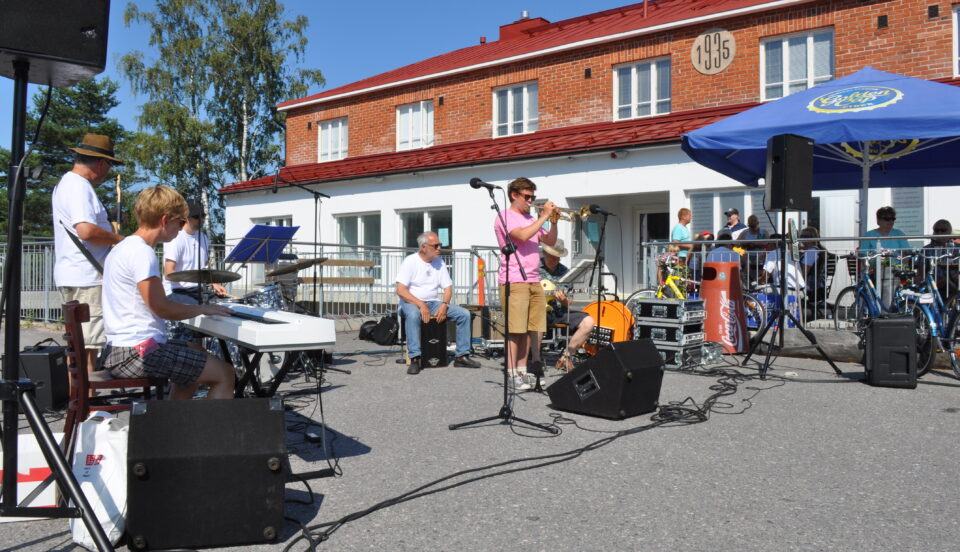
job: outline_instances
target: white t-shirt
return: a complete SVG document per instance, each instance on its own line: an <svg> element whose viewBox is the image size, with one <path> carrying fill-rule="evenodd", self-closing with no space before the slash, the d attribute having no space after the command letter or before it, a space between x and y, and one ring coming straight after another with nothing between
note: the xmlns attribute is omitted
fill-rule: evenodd
<svg viewBox="0 0 960 552"><path fill-rule="evenodd" d="M163 257L165 261L170 260L175 262L175 271L192 270L200 269L206 266L208 259L208 251L209 241L205 234L199 230L192 235L182 228L175 239L163 244ZM191 282L180 282L170 281L164 278L163 286L168 296L174 289L185 288L190 289L194 288L199 284ZM200 243L199 247L200 257L199 262L197 261L198 249L198 240Z"/></svg>
<svg viewBox="0 0 960 552"><path fill-rule="evenodd" d="M780 251L775 249L768 252L764 260L763 270L770 274L771 277L768 281L775 286L779 286L780 255ZM797 263L791 259L787 262L787 267L786 281L788 289L799 290L804 290L805 286L805 279L801 270Z"/></svg>
<svg viewBox="0 0 960 552"><path fill-rule="evenodd" d="M423 301L440 301L439 291L451 286L452 281L442 258L436 258L431 263L424 262L417 252L405 258L401 265L395 282L406 286L412 295ZM399 302L404 303L402 297Z"/></svg>
<svg viewBox="0 0 960 552"><path fill-rule="evenodd" d="M137 286L141 282L152 277L160 277L158 261L154 250L138 235L130 235L115 247L107 258L104 270L102 296L104 325L107 343L116 346L132 347L150 338L154 338L159 343L165 343L167 330L165 321L153 313L145 303Z"/></svg>
<svg viewBox="0 0 960 552"><path fill-rule="evenodd" d="M101 276L69 237L61 221L76 235L75 225L82 222L91 223L107 231L112 231L107 212L95 193L92 185L88 180L73 172L67 172L54 189L52 195L52 206L55 254L54 280L57 287L79 287L101 285ZM110 249L110 245L99 245L83 241L89 251L102 265Z"/></svg>

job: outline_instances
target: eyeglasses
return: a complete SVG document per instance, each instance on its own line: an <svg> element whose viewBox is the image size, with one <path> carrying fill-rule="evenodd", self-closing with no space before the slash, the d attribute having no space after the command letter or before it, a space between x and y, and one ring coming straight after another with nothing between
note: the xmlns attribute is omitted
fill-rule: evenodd
<svg viewBox="0 0 960 552"><path fill-rule="evenodd" d="M887 221L895 221L896 219L896 217L880 217L880 220Z"/></svg>
<svg viewBox="0 0 960 552"><path fill-rule="evenodd" d="M442 245L441 243L425 243L424 245L431 247L432 247L435 249L439 249L443 246Z"/></svg>
<svg viewBox="0 0 960 552"><path fill-rule="evenodd" d="M948 234L953 230L946 228L934 228L933 231L935 233L939 233Z"/></svg>
<svg viewBox="0 0 960 552"><path fill-rule="evenodd" d="M536 199L536 195L530 194L521 194L521 196L524 200L529 201L535 201Z"/></svg>

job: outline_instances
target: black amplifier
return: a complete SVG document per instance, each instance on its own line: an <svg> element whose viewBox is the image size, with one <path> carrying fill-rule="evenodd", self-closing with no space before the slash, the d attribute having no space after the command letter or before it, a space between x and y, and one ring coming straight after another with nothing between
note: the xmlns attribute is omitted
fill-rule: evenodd
<svg viewBox="0 0 960 552"><path fill-rule="evenodd" d="M657 346L664 345L684 347L701 344L704 340L703 322L676 323L663 320L656 322L652 322L645 320L637 320L634 327L634 339L650 338Z"/></svg>
<svg viewBox="0 0 960 552"><path fill-rule="evenodd" d="M44 347L27 347L20 354L20 376L31 380L37 384L36 393L36 402L39 410L59 410L65 406L69 398L69 388L65 352L65 348L61 346L48 346Z"/></svg>
<svg viewBox="0 0 960 552"><path fill-rule="evenodd" d="M915 319L909 315L891 315L870 319L867 326L865 336L866 355L865 362L866 381L871 385L886 387L917 388L917 361Z"/></svg>

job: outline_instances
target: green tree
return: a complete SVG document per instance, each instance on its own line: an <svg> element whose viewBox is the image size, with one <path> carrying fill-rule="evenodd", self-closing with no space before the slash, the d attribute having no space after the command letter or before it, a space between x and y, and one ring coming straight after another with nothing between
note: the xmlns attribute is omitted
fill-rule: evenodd
<svg viewBox="0 0 960 552"><path fill-rule="evenodd" d="M53 236L51 202L52 191L64 173L73 167L74 153L68 149L81 143L84 135L88 132L110 136L114 140L116 156L127 163L116 167L111 178L95 191L112 216L117 213L116 174L120 175L121 190L125 191L139 181L135 163L128 162L132 137L116 119L107 116L108 112L119 103L116 97L118 84L107 78L85 80L71 87L53 89L47 114L35 143L28 142L27 148L33 147L33 152L27 162L26 193L24 203L24 236ZM37 122L45 104L47 91L43 88L32 97L32 108L28 111L26 124L27 140L33 140ZM133 199L125 196L120 214L128 213ZM136 227L128 220L122 229L128 233ZM9 152L4 150L3 166L9 164ZM6 215L4 218L2 233L6 233Z"/></svg>
<svg viewBox="0 0 960 552"><path fill-rule="evenodd" d="M288 21L282 4L272 0L253 2L242 0L158 0L155 12L142 11L133 3L126 5L125 24L142 23L148 27L156 58L150 63L141 51L130 52L121 59L121 67L134 89L148 98L140 110L139 123L149 133L139 145L139 159L145 169L162 182L170 184L189 197L202 188L202 200L222 208L220 201L208 201L215 189L235 179L240 181L260 176L278 162L283 117L275 112L274 105L282 100L306 94L310 85L323 83L320 71L291 69L292 63L301 59L305 49L307 18L300 16ZM217 209L210 210L214 224L222 220Z"/></svg>

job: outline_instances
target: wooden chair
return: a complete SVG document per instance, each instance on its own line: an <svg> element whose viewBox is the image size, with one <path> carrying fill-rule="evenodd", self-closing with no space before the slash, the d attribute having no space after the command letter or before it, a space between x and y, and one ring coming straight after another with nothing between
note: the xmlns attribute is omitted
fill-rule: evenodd
<svg viewBox="0 0 960 552"><path fill-rule="evenodd" d="M151 399L151 388L154 388L158 399L163 399L167 378L113 378L108 371L88 372L86 348L81 323L89 321L89 305L74 300L64 304L62 309L64 318L67 365L70 386L69 399L64 428L64 437L61 448L68 457L72 455L75 435L78 424L86 419L92 411L98 410L110 412L129 410L133 398ZM98 390L134 389L139 387L140 391L101 396L90 396Z"/></svg>

